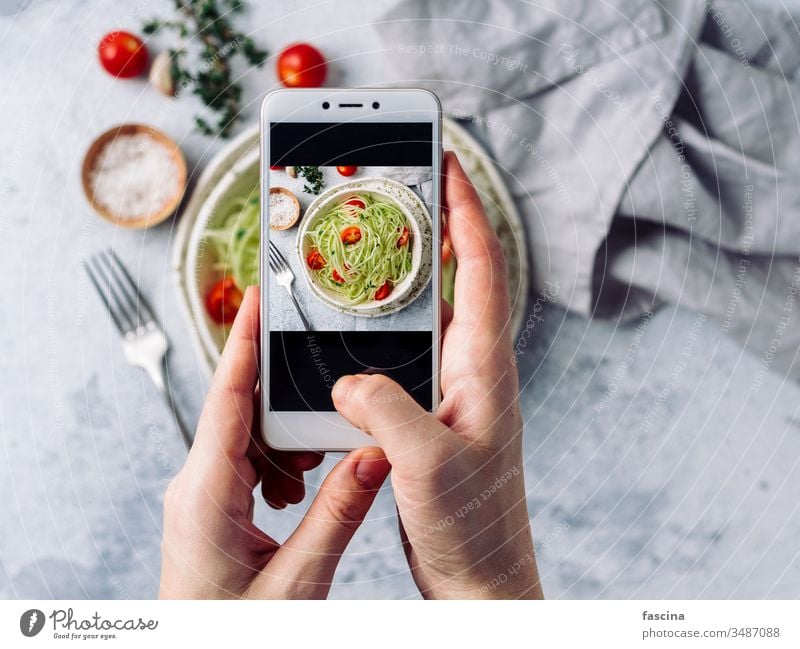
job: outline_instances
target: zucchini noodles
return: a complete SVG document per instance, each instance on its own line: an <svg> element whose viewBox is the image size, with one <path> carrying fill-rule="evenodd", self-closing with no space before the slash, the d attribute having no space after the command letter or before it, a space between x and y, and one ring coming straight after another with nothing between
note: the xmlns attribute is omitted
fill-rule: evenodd
<svg viewBox="0 0 800 649"><path fill-rule="evenodd" d="M366 193L350 195L346 200L315 220L306 235L308 256L306 260L309 270L323 288L343 304L354 305L368 301L385 299L394 287L411 272L412 258L409 222L396 204Z"/></svg>
<svg viewBox="0 0 800 649"><path fill-rule="evenodd" d="M231 210L222 220L219 227L206 230L206 238L213 247L217 258L214 268L222 274L232 276L238 288L243 291L247 286L259 284L259 255L260 233L259 194L257 192L248 199L238 199L233 202Z"/></svg>

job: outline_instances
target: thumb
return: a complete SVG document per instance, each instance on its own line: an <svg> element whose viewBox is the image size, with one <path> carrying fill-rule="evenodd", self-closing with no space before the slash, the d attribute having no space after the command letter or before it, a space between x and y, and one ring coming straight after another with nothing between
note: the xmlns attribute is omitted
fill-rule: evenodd
<svg viewBox="0 0 800 649"><path fill-rule="evenodd" d="M385 451L393 467L397 468L397 464L419 456L420 452L438 457L441 451L446 449L451 432L442 422L425 410L399 385L387 376L379 374L344 376L338 380L332 391L332 398L337 411L355 427L373 436Z"/></svg>
<svg viewBox="0 0 800 649"><path fill-rule="evenodd" d="M273 580L277 578L291 583L296 590L294 596L300 598L313 598L326 596L341 556L358 528L363 521L390 469L390 465L381 449L370 447L353 451L335 466L323 482L318 493L301 523L268 564L261 576Z"/></svg>

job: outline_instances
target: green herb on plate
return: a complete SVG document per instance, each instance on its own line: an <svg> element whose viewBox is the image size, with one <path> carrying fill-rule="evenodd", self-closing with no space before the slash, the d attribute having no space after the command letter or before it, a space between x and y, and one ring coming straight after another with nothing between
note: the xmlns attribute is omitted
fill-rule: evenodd
<svg viewBox="0 0 800 649"><path fill-rule="evenodd" d="M144 24L143 31L147 34L153 34L161 30L170 29L178 34L179 44L169 50L170 68L177 94L186 88L199 97L215 116L211 121L203 116L196 116L195 123L198 130L207 135L228 136L240 114L241 86L234 78L231 67L232 58L239 53L250 65L261 67L267 56L267 52L257 47L252 39L232 26L230 16L242 12L243 6L240 0L174 0L177 17L169 19L153 18ZM187 42L198 43L200 60L193 68L188 61L190 54L185 46Z"/></svg>
<svg viewBox="0 0 800 649"><path fill-rule="evenodd" d="M295 169L297 174L305 179L304 191L317 196L325 186L325 183L322 172L318 166L297 166Z"/></svg>

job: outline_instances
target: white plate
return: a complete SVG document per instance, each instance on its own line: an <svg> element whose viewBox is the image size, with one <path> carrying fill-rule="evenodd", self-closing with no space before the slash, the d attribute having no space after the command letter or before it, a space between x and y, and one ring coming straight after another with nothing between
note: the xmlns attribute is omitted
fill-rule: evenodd
<svg viewBox="0 0 800 649"><path fill-rule="evenodd" d="M203 304L203 298L213 275L208 263L208 257L199 250L204 233L214 215L223 213L216 204L216 198L227 200L225 189L252 182L247 194L258 185L258 169L259 127L254 123L214 156L198 180L187 205L181 214L173 250L172 267L180 304L188 323L190 332L209 372L213 372L219 360L224 338L223 330L208 319ZM513 201L493 162L484 149L469 133L451 119L445 118L443 122L444 146L456 151L462 164L476 186L505 252L512 309L512 330L517 336L524 322L529 279L529 265L523 225Z"/></svg>

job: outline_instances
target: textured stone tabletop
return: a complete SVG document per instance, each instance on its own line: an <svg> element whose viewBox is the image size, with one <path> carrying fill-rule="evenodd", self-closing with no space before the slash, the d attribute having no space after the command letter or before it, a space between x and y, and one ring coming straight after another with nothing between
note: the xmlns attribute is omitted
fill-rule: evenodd
<svg viewBox="0 0 800 649"><path fill-rule="evenodd" d="M169 11L170 3L64 2L32 0L17 18L0 15L0 121L0 239L5 244L0 260L0 349L0 597L147 598L157 593L163 488L186 458L170 417L144 373L126 365L117 336L79 266L82 257L110 245L129 266L163 322L172 344L168 366L178 405L189 420L196 420L207 385L202 363L191 344L170 277L169 258L174 237L174 221L144 232L118 230L89 213L78 178L83 153L95 136L112 125L132 121L150 122L179 141L192 169L200 169L222 145L189 131L197 104L190 98L171 102L149 89L144 80L118 81L106 75L95 60L95 46L103 33L115 28L138 29L141 15ZM742 354L715 324L687 311L663 310L644 323L588 322L546 304L531 320L520 359L528 498L545 592L552 597L796 597L800 591L798 485L800 481L800 388L770 373L758 386L759 358ZM386 4L344 0L333 9L308 2L254 3L246 26L272 53L291 41L313 39L334 62L332 85L375 85L388 81L380 53L391 46L377 42L368 24L384 10ZM386 487L341 564L333 597L416 597L399 543L391 491ZM258 506L255 521L280 540L288 536L308 502L279 513ZM260 100L275 82L271 65L244 75L247 120L255 120ZM310 478L317 485L336 458L329 458Z"/></svg>

